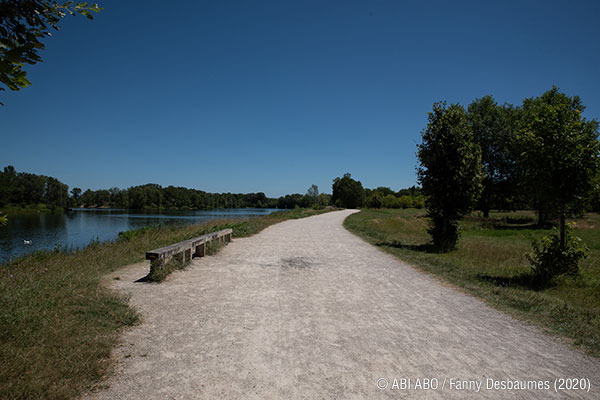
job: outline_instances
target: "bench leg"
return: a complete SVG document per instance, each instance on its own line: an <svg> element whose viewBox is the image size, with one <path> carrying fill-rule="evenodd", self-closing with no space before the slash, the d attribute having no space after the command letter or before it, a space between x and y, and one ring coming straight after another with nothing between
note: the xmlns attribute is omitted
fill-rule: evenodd
<svg viewBox="0 0 600 400"><path fill-rule="evenodd" d="M173 259L174 259L179 263L184 263L184 252L176 254L173 255Z"/></svg>
<svg viewBox="0 0 600 400"><path fill-rule="evenodd" d="M196 245L195 256L197 257L201 257L205 256L206 246L206 245L207 244L203 243L197 246Z"/></svg>

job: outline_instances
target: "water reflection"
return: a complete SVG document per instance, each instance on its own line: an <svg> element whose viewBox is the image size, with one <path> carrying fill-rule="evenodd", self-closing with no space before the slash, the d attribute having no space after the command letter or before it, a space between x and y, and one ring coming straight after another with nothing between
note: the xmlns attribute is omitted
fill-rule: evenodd
<svg viewBox="0 0 600 400"><path fill-rule="evenodd" d="M215 219L247 217L265 215L277 210L275 209L232 209L165 212L132 212L127 210L111 209L78 209L73 211L60 214L40 214L11 216L7 225L0 230L0 262L5 262L10 259L41 249L51 250L57 245L69 248L83 247L91 241L97 239L101 241L113 240L119 232L147 226L200 223ZM31 244L24 243L31 240Z"/></svg>

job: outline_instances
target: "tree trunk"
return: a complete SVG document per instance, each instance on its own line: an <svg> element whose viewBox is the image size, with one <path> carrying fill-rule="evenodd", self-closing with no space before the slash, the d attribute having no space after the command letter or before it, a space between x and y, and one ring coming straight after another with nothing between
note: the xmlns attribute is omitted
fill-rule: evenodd
<svg viewBox="0 0 600 400"><path fill-rule="evenodd" d="M560 245L561 249L565 249L565 213L564 206L561 207L560 216Z"/></svg>

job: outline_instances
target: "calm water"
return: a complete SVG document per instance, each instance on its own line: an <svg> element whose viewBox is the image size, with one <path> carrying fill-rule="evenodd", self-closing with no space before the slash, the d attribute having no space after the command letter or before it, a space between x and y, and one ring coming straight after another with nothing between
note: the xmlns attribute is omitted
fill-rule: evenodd
<svg viewBox="0 0 600 400"><path fill-rule="evenodd" d="M67 212L63 214L48 214L13 216L9 217L8 225L0 228L0 262L5 262L10 259L41 249L51 250L57 245L68 247L83 247L93 240L107 241L115 239L119 232L150 226L173 224L187 224L200 223L215 219L249 217L264 215L271 213L277 209L234 209L191 211L156 213L136 213L128 210L84 209ZM31 244L25 244L24 241L31 241Z"/></svg>

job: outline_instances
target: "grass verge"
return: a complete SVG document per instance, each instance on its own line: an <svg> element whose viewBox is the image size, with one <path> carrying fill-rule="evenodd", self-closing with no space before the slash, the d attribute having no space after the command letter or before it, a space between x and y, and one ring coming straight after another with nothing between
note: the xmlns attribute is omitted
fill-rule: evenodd
<svg viewBox="0 0 600 400"><path fill-rule="evenodd" d="M600 228L600 215L588 214L577 221L575 232L590 249L588 258L581 263L581 276L572 278L561 278L554 286L541 290L533 290L525 284L524 278L532 268L524 256L531 251L531 240L549 232L549 230L536 228L534 214L530 212L504 213L492 213L491 218L486 220L475 215L465 218L461 224L461 237L458 250L444 254L432 253L427 232L428 221L423 210L406 209L402 210L376 210L368 209L352 215L345 220L344 225L347 229L373 244L422 270L440 277L449 282L484 300L489 304L514 316L534 323L550 332L567 338L577 347L596 357L600 357Z"/></svg>
<svg viewBox="0 0 600 400"><path fill-rule="evenodd" d="M148 228L121 234L116 241L104 243L93 242L83 249L75 251L38 252L0 266L0 398L21 399L62 399L76 397L101 379L111 368L109 358L112 347L116 344L121 329L138 322L138 314L128 306L126 298L107 289L100 284L102 276L121 267L144 260L145 251L164 246L219 229L232 228L234 237L250 236L273 224L289 219L306 217L328 211L300 209L249 219L215 221L200 225Z"/></svg>

